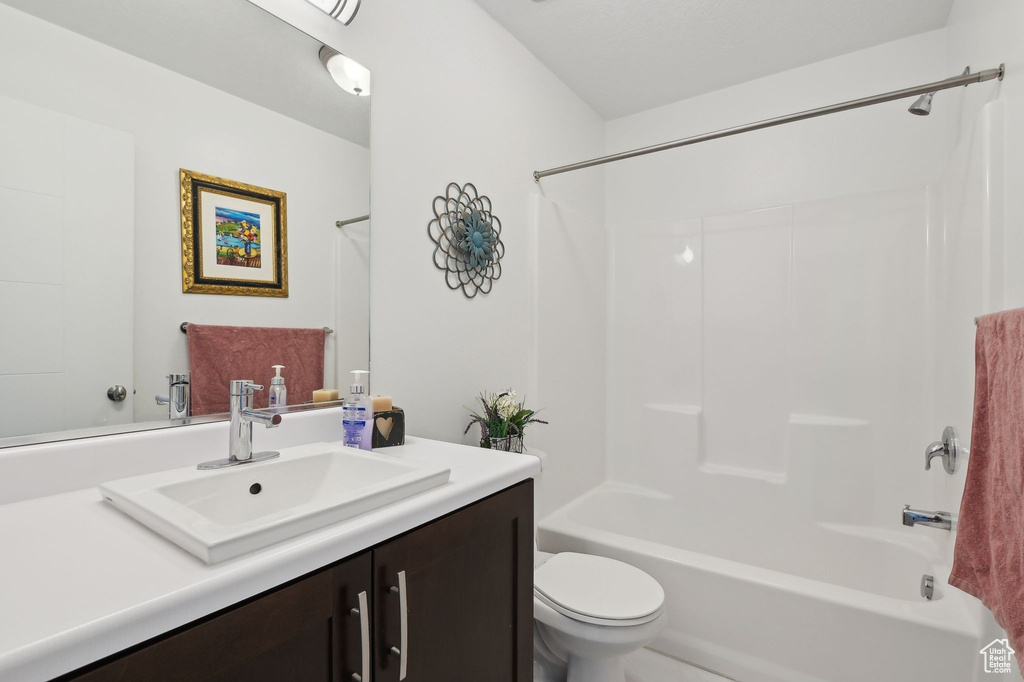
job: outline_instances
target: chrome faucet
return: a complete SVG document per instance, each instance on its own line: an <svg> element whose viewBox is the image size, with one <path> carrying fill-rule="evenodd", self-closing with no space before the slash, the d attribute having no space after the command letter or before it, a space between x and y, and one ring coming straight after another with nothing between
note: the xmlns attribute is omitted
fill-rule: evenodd
<svg viewBox="0 0 1024 682"><path fill-rule="evenodd" d="M168 392L166 396L156 396L156 404L168 404L168 418L171 420L188 418L190 410L190 376L188 372L183 374L167 374L168 384Z"/></svg>
<svg viewBox="0 0 1024 682"><path fill-rule="evenodd" d="M902 514L902 521L903 525L911 527L918 525L922 525L947 530L952 530L952 516L949 512L941 511L927 511L911 509L909 505L905 505Z"/></svg>
<svg viewBox="0 0 1024 682"><path fill-rule="evenodd" d="M279 456L280 452L274 451L252 452L252 427L254 421L263 424L268 428L273 428L280 424L282 418L281 414L257 410L252 408L253 390L263 390L263 385L254 384L251 380L231 380L230 385L230 419L229 458L205 462L197 465L197 469L216 469L275 458Z"/></svg>

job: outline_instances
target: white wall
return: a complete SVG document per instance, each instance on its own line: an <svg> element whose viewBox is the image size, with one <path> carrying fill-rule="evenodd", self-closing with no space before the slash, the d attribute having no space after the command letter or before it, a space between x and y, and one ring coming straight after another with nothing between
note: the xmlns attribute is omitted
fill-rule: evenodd
<svg viewBox="0 0 1024 682"><path fill-rule="evenodd" d="M948 150L942 136L952 111L937 99L933 115L923 118L906 114L907 101L898 101L624 161L606 167L607 217L609 226L756 209L815 199L906 186L922 186L941 176ZM607 123L607 151L613 152L697 134L952 76L946 64L944 30L924 34L773 75Z"/></svg>
<svg viewBox="0 0 1024 682"><path fill-rule="evenodd" d="M552 362L535 350L538 312L531 303L538 276L537 249L556 262L563 247L566 263L574 256L571 241L538 241L530 199L541 192L556 199L567 215L578 214L598 231L603 223L602 171L547 180L540 189L532 180L531 171L601 153L604 122L471 0L441 0L429 3L383 0L365 3L349 29L331 21L306 3L283 0L253 0L363 63L373 71L371 126L371 327L372 386L375 392L390 393L406 411L409 433L446 440L473 442L473 435L461 435L478 392L514 386L534 406L542 407L553 424L528 431L526 442L549 450L550 464L543 484L544 504L567 501L583 481L598 482L603 476L602 391L589 383L601 370L599 345L580 345L588 353L560 368L573 370L587 390L578 392L564 376L548 378ZM448 288L430 260L433 247L427 236L433 198L451 182L471 182L491 199L502 224L506 251L502 275L490 295L469 300ZM536 292L551 307L571 302L573 295L550 286ZM571 231L584 229L581 224L559 228Z"/></svg>
<svg viewBox="0 0 1024 682"><path fill-rule="evenodd" d="M184 322L307 327L364 325L365 309L357 294L353 300L363 311L336 321L335 268L345 247L334 221L366 213L368 189L368 150L0 4L0 61L19 66L0 71L0 94L127 132L135 136L135 261L110 276L116 287L116 277L135 278L135 340L136 420L166 418L166 407L156 405L152 396L166 392L166 373L187 370L186 342L177 325ZM290 297L286 299L192 295L181 293L179 167L284 191L288 193ZM328 342L328 374L333 374L336 339ZM358 257L349 260L353 269L360 266Z"/></svg>
<svg viewBox="0 0 1024 682"><path fill-rule="evenodd" d="M544 408L539 417L550 421L550 426L539 426L531 442L549 454L540 486L538 516L542 517L562 504L602 482L606 474L606 448L605 411L607 347L606 343L608 267L607 233L602 222L575 209L567 203L537 196L535 223L537 231L535 259L536 267L536 331L534 339L536 402Z"/></svg>

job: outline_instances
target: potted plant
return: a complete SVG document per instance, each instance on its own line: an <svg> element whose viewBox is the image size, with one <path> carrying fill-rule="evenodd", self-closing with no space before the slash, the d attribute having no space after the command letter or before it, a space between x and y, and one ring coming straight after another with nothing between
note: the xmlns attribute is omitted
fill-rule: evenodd
<svg viewBox="0 0 1024 682"><path fill-rule="evenodd" d="M493 394L481 393L478 399L481 405L482 413L471 411L472 417L464 432L467 433L474 424L480 425L481 434L480 446L484 448L521 453L523 449L523 437L526 426L535 423L547 424L547 422L536 417L536 411L524 408L524 401L518 400L514 390L510 389L504 392Z"/></svg>

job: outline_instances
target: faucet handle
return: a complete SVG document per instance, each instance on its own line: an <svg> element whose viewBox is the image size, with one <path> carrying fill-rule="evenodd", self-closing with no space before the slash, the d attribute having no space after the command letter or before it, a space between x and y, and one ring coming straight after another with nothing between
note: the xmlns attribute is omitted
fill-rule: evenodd
<svg viewBox="0 0 1024 682"><path fill-rule="evenodd" d="M930 471L931 465L931 460L935 457L941 457L944 470L951 475L955 473L958 459L960 452L959 438L955 428L951 426L947 426L943 432L941 441L931 443L926 450L925 455L925 469Z"/></svg>
<svg viewBox="0 0 1024 682"><path fill-rule="evenodd" d="M945 443L941 442L933 442L927 447L925 455L925 470L930 470L931 466L931 461L933 458L938 456L943 458L947 457L947 451Z"/></svg>
<svg viewBox="0 0 1024 682"><path fill-rule="evenodd" d="M243 396L248 394L255 390L263 391L264 387L263 385L253 383L252 379L244 379L240 380L230 380L230 394L236 396Z"/></svg>

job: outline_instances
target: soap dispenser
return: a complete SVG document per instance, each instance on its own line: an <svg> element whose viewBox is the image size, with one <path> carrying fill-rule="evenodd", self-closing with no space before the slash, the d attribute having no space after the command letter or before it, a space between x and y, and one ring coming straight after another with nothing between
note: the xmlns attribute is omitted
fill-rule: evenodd
<svg viewBox="0 0 1024 682"><path fill-rule="evenodd" d="M287 406L287 390L285 384L285 379L281 375L281 370L286 367L282 365L273 365L272 368L276 371L276 375L271 380L271 385L269 393L269 406L270 408Z"/></svg>
<svg viewBox="0 0 1024 682"><path fill-rule="evenodd" d="M345 400L342 407L342 414L344 434L343 445L370 451L372 445L373 408L371 400L366 394L362 381L364 376L370 372L364 370L353 370L353 382L350 388L350 393Z"/></svg>

